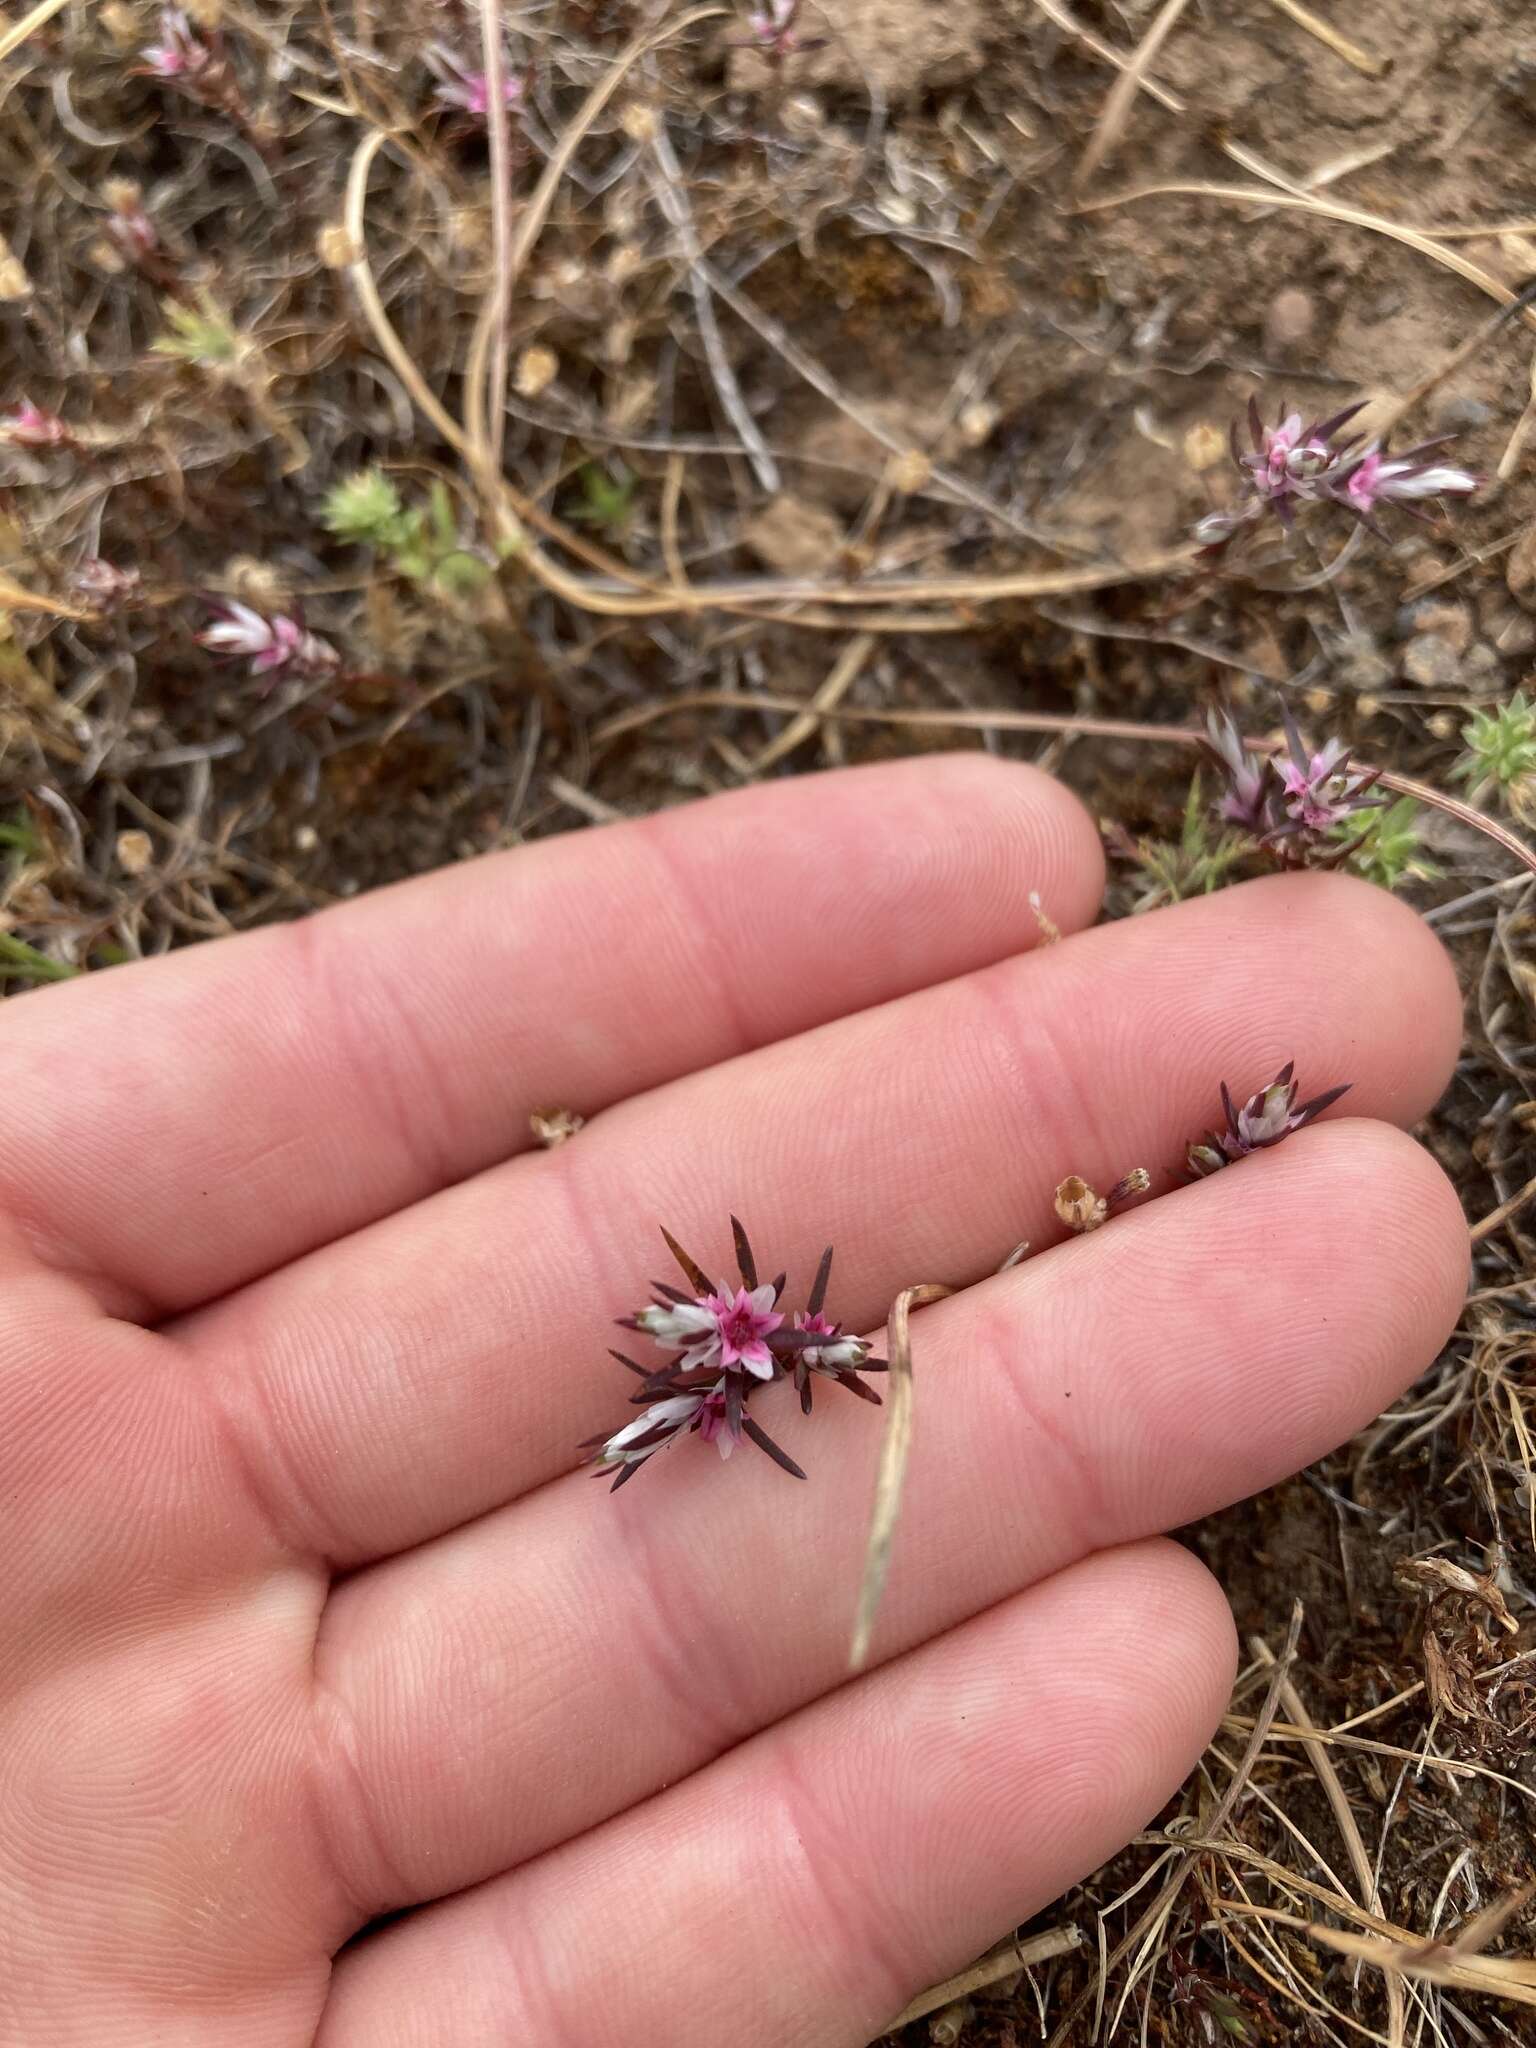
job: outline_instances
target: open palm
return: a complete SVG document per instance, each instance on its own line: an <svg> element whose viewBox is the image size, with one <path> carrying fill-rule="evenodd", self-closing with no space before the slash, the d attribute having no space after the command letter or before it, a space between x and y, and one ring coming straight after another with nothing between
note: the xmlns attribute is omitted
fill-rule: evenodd
<svg viewBox="0 0 1536 2048"><path fill-rule="evenodd" d="M26 997L0 1015L7 1103L0 1152L0 2042L14 2048L478 2048L482 2042L827 2048L872 2036L907 2000L1119 1847L1177 1787L1225 1704L1234 1646L1222 1595L1194 1558L1157 1534L1282 1477L1360 1426L1431 1359L1458 1312L1468 1252L1454 1196L1426 1156L1391 1127L1422 1115L1448 1076L1460 1021L1452 974L1425 928L1384 894L1336 877L1283 877L1091 932L1102 875L1093 825L1068 794L1029 769L956 756L800 781L474 863L314 918ZM724 1268L735 1209L766 1266L807 1283L824 1242L838 1245L833 1313L866 1330L909 1282L980 1283L917 1321L918 1422L898 1548L869 1676L844 1681L880 1422L836 1396L805 1423L782 1387L753 1410L811 1475L802 1487L752 1452L726 1466L687 1441L612 1500L575 1470L577 1442L624 1416L609 1318L642 1300L665 1222L705 1262ZM1013 1242L1051 1245L1054 1183L1167 1166L1213 1114L1217 1080L1253 1089L1293 1055L1309 1092L1352 1078L1348 1108L1276 1149L1159 1200L987 1280ZM558 1151L533 1149L529 1114L559 1105L594 1119ZM1032 956L1031 890L1069 936Z"/></svg>

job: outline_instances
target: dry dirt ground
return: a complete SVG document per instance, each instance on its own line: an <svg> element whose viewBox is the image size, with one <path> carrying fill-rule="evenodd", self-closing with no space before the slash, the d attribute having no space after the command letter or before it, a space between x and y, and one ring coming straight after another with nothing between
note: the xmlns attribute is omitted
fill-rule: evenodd
<svg viewBox="0 0 1536 2048"><path fill-rule="evenodd" d="M961 745L1044 758L1097 807L1115 852L1114 915L1216 878L1199 846L1179 845L1189 754L1094 731L1103 719L1186 726L1222 689L1255 732L1275 724L1277 682L1308 721L1388 768L1449 792L1468 716L1509 700L1536 651L1532 313L1480 330L1536 273L1536 18L1527 0L1320 0L1331 42L1292 0L1188 0L1134 88L1115 85L1162 11L1150 0L805 0L799 32L824 46L777 61L741 46L746 14L589 0L505 9L508 63L525 87L502 139L438 98L429 44L480 68L478 9L445 1L303 0L192 9L218 63L189 85L140 75L157 8L12 2L0 27L0 410L27 399L64 422L52 445L0 444L0 969L6 993L317 905L480 850L842 760ZM1514 1209L1478 1239L1474 1297L1446 1355L1395 1412L1317 1470L1188 1534L1227 1587L1253 1655L1203 1769L1140 1842L1024 1932L1077 1929L1082 1941L911 2023L905 2042L1532 2041L1532 1969L1513 1984L1536 1920L1481 1921L1532 1875L1536 1681L1530 1414L1536 1386L1536 1212ZM1234 489L1220 437L1251 391L1325 414L1364 394L1382 423L1413 398L1406 437L1448 431L1490 484L1453 518L1369 538L1327 579L1303 551L1214 577L1177 560L1191 521ZM1483 1220L1536 1178L1535 886L1503 846L1430 804L1399 888L1436 919L1464 971L1468 1034L1457 1082L1423 1135ZM216 592L304 621L336 657L256 678L198 646ZM366 465L380 465L404 509L367 544L327 529L327 493ZM1528 830L1536 794L1517 783L1484 807ZM776 700L817 695L824 709L884 715L795 722ZM1265 1659L1284 1650L1295 1593L1303 1616L1284 1688ZM1366 1937L1363 1964L1318 1941L1315 1926ZM1054 735L1008 728L1020 712L1058 720Z"/></svg>

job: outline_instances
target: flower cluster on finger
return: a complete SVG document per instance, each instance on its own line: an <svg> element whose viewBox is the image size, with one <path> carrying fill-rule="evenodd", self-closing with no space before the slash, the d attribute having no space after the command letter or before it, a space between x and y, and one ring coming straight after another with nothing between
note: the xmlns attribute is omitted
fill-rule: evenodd
<svg viewBox="0 0 1536 2048"><path fill-rule="evenodd" d="M642 1383L631 1400L642 1412L620 1429L589 1439L582 1447L600 1470L616 1468L615 1490L657 1452L693 1433L714 1444L722 1460L746 1437L795 1478L806 1476L748 1412L748 1402L776 1380L793 1379L804 1413L812 1412L812 1382L820 1376L878 1405L880 1397L858 1375L886 1369L864 1339L847 1334L823 1309L833 1256L830 1246L824 1253L804 1307L789 1314L783 1307L787 1275L762 1283L744 1227L731 1218L741 1285L718 1287L665 1230L664 1237L693 1292L654 1282L652 1301L619 1322L677 1357L652 1369L616 1350L611 1354Z"/></svg>
<svg viewBox="0 0 1536 2048"><path fill-rule="evenodd" d="M1190 1179L1205 1178L1256 1151L1270 1148L1312 1121L1347 1092L1351 1083L1340 1084L1305 1103L1298 1103L1299 1089L1292 1061L1287 1063L1273 1081L1238 1107L1225 1081L1220 1090L1225 1120L1224 1128L1189 1143L1184 1163Z"/></svg>
<svg viewBox="0 0 1536 2048"><path fill-rule="evenodd" d="M1373 793L1380 770L1353 767L1349 747L1335 737L1316 750L1308 748L1288 708L1281 708L1287 747L1285 756L1256 753L1246 747L1236 726L1227 713L1214 710L1208 718L1204 749L1223 779L1216 810L1222 820L1252 834L1259 843L1293 865L1334 865L1347 857L1357 842L1340 837L1338 828L1381 806L1383 799Z"/></svg>
<svg viewBox="0 0 1536 2048"><path fill-rule="evenodd" d="M1301 413L1282 410L1274 425L1264 424L1256 398L1250 398L1247 413L1249 447L1245 448L1236 422L1230 432L1233 459L1242 478L1242 493L1234 505L1208 513L1194 528L1194 538L1208 553L1224 549L1240 532L1255 527L1272 514L1287 530L1294 525L1301 505L1330 502L1379 534L1378 509L1387 504L1409 505L1426 498L1467 496L1482 482L1475 473L1437 458L1452 437L1443 436L1391 455L1379 439L1340 435L1366 404L1361 400L1326 419L1305 424Z"/></svg>

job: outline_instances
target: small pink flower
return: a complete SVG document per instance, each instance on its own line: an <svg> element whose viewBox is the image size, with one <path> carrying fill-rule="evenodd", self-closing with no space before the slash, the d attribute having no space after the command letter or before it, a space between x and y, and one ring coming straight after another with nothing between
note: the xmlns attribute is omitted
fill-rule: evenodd
<svg viewBox="0 0 1536 2048"><path fill-rule="evenodd" d="M61 417L24 399L0 419L0 433L14 445L31 448L68 446L73 440L72 431Z"/></svg>
<svg viewBox="0 0 1536 2048"><path fill-rule="evenodd" d="M736 1403L734 1416L723 1378L702 1397L697 1420L698 1433L703 1441L714 1443L721 1460L728 1460L740 1439L742 1429L742 1414L740 1406Z"/></svg>
<svg viewBox="0 0 1536 2048"><path fill-rule="evenodd" d="M196 78L212 69L216 61L214 51L201 38L184 9L176 6L163 6L160 19L160 42L144 49L141 53L145 68L154 75L166 79Z"/></svg>
<svg viewBox="0 0 1536 2048"><path fill-rule="evenodd" d="M142 577L138 569L123 569L100 557L88 557L75 568L71 581L76 592L105 611L115 610L136 601L142 591Z"/></svg>
<svg viewBox="0 0 1536 2048"><path fill-rule="evenodd" d="M703 1393L689 1392L661 1400L647 1407L639 1417L601 1442L597 1461L604 1465L638 1463L684 1434L697 1419L705 1400Z"/></svg>
<svg viewBox="0 0 1536 2048"><path fill-rule="evenodd" d="M717 1319L721 1361L727 1370L744 1370L764 1380L773 1377L775 1366L766 1339L786 1321L773 1307L778 1292L770 1282L750 1290L740 1286L733 1295L711 1295L706 1303Z"/></svg>
<svg viewBox="0 0 1536 2048"><path fill-rule="evenodd" d="M1368 445L1343 480L1342 493L1345 503L1366 519L1380 502L1411 501L1427 497L1467 495L1478 488L1482 480L1474 473L1448 464L1425 462L1419 458L1445 444L1441 439L1389 457L1376 442Z"/></svg>
<svg viewBox="0 0 1536 2048"><path fill-rule="evenodd" d="M484 72L472 68L445 43L435 43L427 50L425 61L439 81L434 96L441 106L461 111L482 123L488 115L490 102L489 80ZM509 69L504 69L502 89L503 100L509 110L521 106L526 90L524 79Z"/></svg>
<svg viewBox="0 0 1536 2048"><path fill-rule="evenodd" d="M822 1310L832 1263L831 1247L824 1252L803 1309L796 1312L793 1329L778 1307L787 1279L761 1283L745 1229L731 1218L741 1286L719 1287L667 1231L662 1233L693 1293L664 1282L653 1283L653 1301L620 1322L680 1356L656 1371L615 1350L612 1355L642 1383L633 1400L646 1412L616 1433L589 1438L582 1447L600 1467L620 1466L613 1486L624 1485L652 1454L685 1433L697 1433L725 1458L744 1437L792 1476L804 1479L803 1471L747 1411L748 1403L776 1382L793 1376L803 1412L810 1413L812 1374L821 1373L877 1406L880 1398L859 1375L888 1369L885 1361L871 1358L865 1340L849 1337Z"/></svg>
<svg viewBox="0 0 1536 2048"><path fill-rule="evenodd" d="M828 1341L824 1344L809 1346L799 1352L798 1357L808 1370L822 1372L835 1376L841 1372L858 1370L866 1364L870 1355L870 1346L866 1340L845 1335L840 1326L818 1311L810 1314L798 1313L795 1318L795 1329L815 1335L824 1335Z"/></svg>
<svg viewBox="0 0 1536 2048"><path fill-rule="evenodd" d="M218 654L249 656L252 675L274 674L281 671L311 677L333 672L341 663L337 651L290 616L278 614L269 617L237 601L214 601L215 621L197 635L199 644Z"/></svg>
<svg viewBox="0 0 1536 2048"><path fill-rule="evenodd" d="M758 48L765 56L782 59L798 51L810 51L823 47L824 39L806 39L799 32L797 24L802 0L766 0L766 4L755 9L746 17L752 40L745 46Z"/></svg>

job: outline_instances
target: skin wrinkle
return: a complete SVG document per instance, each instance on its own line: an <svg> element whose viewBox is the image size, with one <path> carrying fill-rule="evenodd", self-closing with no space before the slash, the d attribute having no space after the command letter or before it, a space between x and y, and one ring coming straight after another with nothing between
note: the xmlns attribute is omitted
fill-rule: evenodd
<svg viewBox="0 0 1536 2048"><path fill-rule="evenodd" d="M754 1733L760 1722L751 1705L752 1685L736 1652L736 1616L727 1617L696 1597L690 1571L665 1569L658 1561L650 1517L640 1508L630 1508L624 1526L624 1548L637 1582L626 1605L630 1636L640 1662L661 1691L660 1718L696 1730L698 1752L688 1769L694 1770Z"/></svg>
<svg viewBox="0 0 1536 2048"><path fill-rule="evenodd" d="M838 1940L817 1945L824 1951L830 1946L867 1968L871 1959L879 1966L883 1982L879 2006L872 2007L871 2024L878 2024L881 2013L898 2013L908 1998L912 1965L895 1952L885 1916L873 1900L863 1900L862 1868L832 1853L830 1833L819 1825L827 1802L816 1799L803 1771L800 1752L804 1733L791 1726L758 1737L758 1789L771 1802L779 1823L773 1834L785 1844L784 1862L792 1867L801 1887L809 1886L810 1900L796 1917L832 1927ZM846 1986L829 1984L825 2000L843 2010L850 2004Z"/></svg>
<svg viewBox="0 0 1536 2048"><path fill-rule="evenodd" d="M430 1033L424 1032L410 1002L393 993L388 975L368 974L361 1000L358 982L373 954L360 946L332 947L323 918L305 918L280 928L294 955L293 975L296 987L304 992L307 1015L324 1017L326 1034L339 1042L329 1056L357 1083L367 1088L377 1117L392 1131L405 1160L414 1200L423 1198L459 1179L458 1163L439 1133L458 1127ZM390 1034L378 1030L380 1011L389 1014ZM413 1101L412 1087L419 1090L427 1114ZM381 1043L389 1048L382 1060L378 1055Z"/></svg>
<svg viewBox="0 0 1536 2048"><path fill-rule="evenodd" d="M976 1354L996 1360L997 1375L1029 1437L1043 1441L1066 1477L1051 1490L1057 1519L1066 1521L1076 1556L1087 1556L1102 1545L1112 1516L1100 1476L1077 1434L1081 1399L1070 1407L1063 1395L1034 1384L1028 1347L1020 1341L1020 1330L1029 1328L1029 1310L1000 1290L995 1302L977 1304ZM1039 1482L1031 1470L1029 1482L1032 1492Z"/></svg>
<svg viewBox="0 0 1536 2048"><path fill-rule="evenodd" d="M273 1413L267 1379L259 1373L244 1374L238 1382L242 1399L238 1405L226 1399L226 1386L218 1373L201 1369L208 1362L172 1331L157 1336L176 1356L180 1379L202 1405L277 1558L307 1565L318 1573L328 1576L339 1553L325 1517L288 1455L286 1438ZM264 1454L254 1451L240 1409L252 1409L265 1446ZM299 1510L297 1524L279 1496L284 1488ZM274 1491L268 1475L279 1474L279 1487Z"/></svg>

